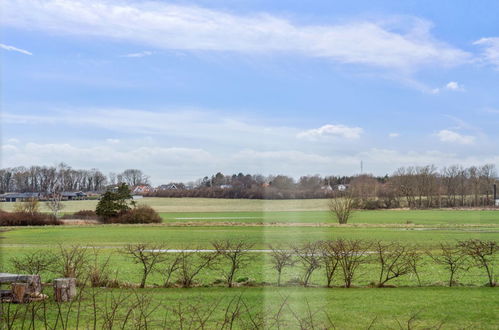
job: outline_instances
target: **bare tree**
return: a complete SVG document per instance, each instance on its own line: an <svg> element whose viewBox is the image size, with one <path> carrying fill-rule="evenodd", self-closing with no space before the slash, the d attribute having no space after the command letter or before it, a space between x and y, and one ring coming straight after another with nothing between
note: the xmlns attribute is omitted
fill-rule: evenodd
<svg viewBox="0 0 499 330"><path fill-rule="evenodd" d="M291 250L285 249L282 247L275 247L269 244L269 248L271 249L270 255L272 259L273 267L278 273L277 282L277 286L281 286L281 275L284 268L288 266L293 266L296 262L293 257L293 254Z"/></svg>
<svg viewBox="0 0 499 330"><path fill-rule="evenodd" d="M37 198L28 198L24 200L24 201L16 203L14 206L14 210L17 212L21 212L30 214L32 215L38 212L39 212L39 202Z"/></svg>
<svg viewBox="0 0 499 330"><path fill-rule="evenodd" d="M63 277L67 277L80 278L82 274L86 271L89 261L87 253L87 248L77 245L66 247L62 245L59 245L58 261L60 272Z"/></svg>
<svg viewBox="0 0 499 330"><path fill-rule="evenodd" d="M221 258L226 260L229 264L229 268L222 268L223 273L226 280L227 285L229 288L233 286L234 277L239 269L251 261L251 256L249 255L249 251L253 246L253 244L246 241L235 241L226 240L222 241L218 241L212 242L213 247Z"/></svg>
<svg viewBox="0 0 499 330"><path fill-rule="evenodd" d="M329 200L329 209L337 219L339 224L346 224L348 221L354 210L355 202L355 198L350 194L346 194L342 196L336 196Z"/></svg>
<svg viewBox="0 0 499 330"><path fill-rule="evenodd" d="M386 243L379 241L374 244L374 248L376 252L376 255L380 268L378 287L383 287L388 281L407 274L411 272L412 268L408 256L408 248L398 242Z"/></svg>
<svg viewBox="0 0 499 330"><path fill-rule="evenodd" d="M53 193L45 203L47 207L51 210L53 214L56 219L58 217L58 213L64 208L64 204L62 202L62 194L58 193Z"/></svg>
<svg viewBox="0 0 499 330"><path fill-rule="evenodd" d="M419 274L419 271L420 267L426 262L423 260L423 256L422 254L417 246L411 246L413 247L409 247L409 249L406 254L406 259L408 264L411 269L412 273L416 276L418 282L418 286L422 286L421 281Z"/></svg>
<svg viewBox="0 0 499 330"><path fill-rule="evenodd" d="M164 287L168 287L171 285L171 281L174 273L178 271L181 267L182 255L179 251L175 253L169 253L165 255L165 259L162 266L156 270L164 277L163 284Z"/></svg>
<svg viewBox="0 0 499 330"><path fill-rule="evenodd" d="M345 287L350 288L357 270L358 270L359 266L367 262L367 253L371 245L361 240L353 240L337 239L332 246L333 251L339 261L339 265L342 272Z"/></svg>
<svg viewBox="0 0 499 330"><path fill-rule="evenodd" d="M449 287L452 287L455 283L454 279L458 271L463 270L465 271L469 269L468 261L469 261L467 256L458 246L446 243L440 243L440 254L434 254L430 251L427 251L427 253L436 263L444 266L449 272Z"/></svg>
<svg viewBox="0 0 499 330"><path fill-rule="evenodd" d="M218 253L214 252L203 253L198 250L190 250L182 249L179 253L180 261L179 276L179 280L182 286L186 288L192 287L195 279L203 269L213 266L219 256Z"/></svg>
<svg viewBox="0 0 499 330"><path fill-rule="evenodd" d="M305 287L308 286L311 276L315 270L321 267L321 242L309 242L299 246L294 246L293 249L303 267L304 271L302 282Z"/></svg>
<svg viewBox="0 0 499 330"><path fill-rule="evenodd" d="M335 251L334 247L335 241L325 241L321 243L321 261L324 267L326 276L327 283L327 287L331 287L335 273L338 268L339 264L339 259Z"/></svg>
<svg viewBox="0 0 499 330"><path fill-rule="evenodd" d="M57 260L57 258L53 253L39 250L32 253L27 253L21 256L13 257L10 260L11 263L16 271L16 272L21 273L38 275L42 273L42 272L53 271Z"/></svg>
<svg viewBox="0 0 499 330"><path fill-rule="evenodd" d="M494 255L499 251L499 244L494 241L484 241L477 239L469 239L471 240L461 241L458 244L463 253L470 257L474 261L476 266L484 268L488 277L489 286L494 287L496 283L493 270Z"/></svg>
<svg viewBox="0 0 499 330"><path fill-rule="evenodd" d="M142 243L135 244L130 244L125 247L123 252L133 259L134 263L142 265L142 276L140 284L140 288L144 288L149 275L155 268L158 264L164 261L164 253L162 250L164 249L164 245L154 245Z"/></svg>

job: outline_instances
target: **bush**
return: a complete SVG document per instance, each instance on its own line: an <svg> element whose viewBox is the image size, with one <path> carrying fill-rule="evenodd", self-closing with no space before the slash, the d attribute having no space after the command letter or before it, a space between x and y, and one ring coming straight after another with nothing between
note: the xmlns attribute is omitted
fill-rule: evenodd
<svg viewBox="0 0 499 330"><path fill-rule="evenodd" d="M105 222L110 223L137 224L152 223L161 223L162 219L156 211L149 206L145 205L141 205L133 209L123 212L116 217L112 217L105 220Z"/></svg>
<svg viewBox="0 0 499 330"><path fill-rule="evenodd" d="M20 212L10 212L0 211L0 226L32 226L55 225L60 225L63 223L53 215L36 212L34 213Z"/></svg>
<svg viewBox="0 0 499 330"><path fill-rule="evenodd" d="M62 216L62 219L77 219L90 220L94 220L98 219L98 217L95 211L91 210L81 210L71 214L69 214Z"/></svg>

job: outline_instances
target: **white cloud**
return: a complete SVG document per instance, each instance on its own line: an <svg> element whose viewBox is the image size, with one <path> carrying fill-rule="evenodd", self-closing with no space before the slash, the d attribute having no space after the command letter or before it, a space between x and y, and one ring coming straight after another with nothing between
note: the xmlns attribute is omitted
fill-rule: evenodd
<svg viewBox="0 0 499 330"><path fill-rule="evenodd" d="M388 137L389 136L391 138L396 138L400 136L400 134L398 133L389 133Z"/></svg>
<svg viewBox="0 0 499 330"><path fill-rule="evenodd" d="M466 145L474 144L472 143L476 140L474 136L467 135L463 135L453 131L449 130L442 130L437 133L438 138L443 142L454 143Z"/></svg>
<svg viewBox="0 0 499 330"><path fill-rule="evenodd" d="M445 87L447 90L456 91L464 91L464 90L463 86L459 85L458 82L452 81L448 83L447 83Z"/></svg>
<svg viewBox="0 0 499 330"><path fill-rule="evenodd" d="M435 88L430 91L431 94L439 94L442 90L453 91L457 91L461 92L465 91L464 87L457 82L455 81L450 81L444 86L440 88Z"/></svg>
<svg viewBox="0 0 499 330"><path fill-rule="evenodd" d="M482 46L483 48L482 60L485 62L495 66L498 71L499 69L499 37L492 37L490 38L483 38L476 41L473 43L476 45Z"/></svg>
<svg viewBox="0 0 499 330"><path fill-rule="evenodd" d="M432 64L444 66L452 66L468 62L471 57L469 53L435 39L430 32L431 24L421 19L388 20L383 22L365 20L339 24L307 25L295 23L285 18L264 13L245 15L236 14L193 6L133 0L118 2L99 0L80 1L76 0L4 0L3 5L4 19L2 24L19 28L43 30L65 35L79 35L108 38L165 49L242 52L247 53L266 53L271 52L294 53L315 57L327 58L340 63L352 63L407 70L412 70L424 65Z"/></svg>
<svg viewBox="0 0 499 330"><path fill-rule="evenodd" d="M317 140L323 138L338 137L348 139L359 139L362 133L363 133L363 129L359 127L350 127L343 125L333 125L329 124L318 128L309 130L303 131L297 134L298 138L313 140Z"/></svg>
<svg viewBox="0 0 499 330"><path fill-rule="evenodd" d="M123 57L134 58L138 58L152 55L155 52L149 51L141 51L143 52L132 53L121 56Z"/></svg>
<svg viewBox="0 0 499 330"><path fill-rule="evenodd" d="M27 55L33 55L32 53L26 50L12 46L3 44L0 43L0 48L8 51L12 51L21 53Z"/></svg>
<svg viewBox="0 0 499 330"><path fill-rule="evenodd" d="M106 139L106 142L110 144L118 144L120 143L120 139L117 139L110 138Z"/></svg>

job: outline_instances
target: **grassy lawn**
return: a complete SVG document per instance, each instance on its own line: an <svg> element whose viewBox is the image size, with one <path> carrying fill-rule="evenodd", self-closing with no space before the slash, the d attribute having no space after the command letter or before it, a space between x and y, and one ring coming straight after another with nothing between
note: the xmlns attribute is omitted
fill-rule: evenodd
<svg viewBox="0 0 499 330"><path fill-rule="evenodd" d="M236 329L247 328L249 319L247 309L254 315L266 315L267 327L272 327L272 317L276 315L284 300L286 301L280 317L281 328L298 329L298 322L294 314L304 319L310 309L317 328L332 324L339 329L367 329L374 319L371 329L400 328L399 324L406 327L409 319L415 316L410 328L420 329L433 327L443 324L443 329L493 329L497 327L499 317L496 312L499 307L499 297L494 290L486 288L417 288L381 289L349 289L257 288L232 289L214 288L187 289L142 289L139 294L131 290L96 290L96 300L99 307L96 311L97 320L97 328L102 328L103 314L110 309L109 305L112 296L131 297L122 304L115 317L117 326L122 322L129 307L137 298L147 302L141 307L151 313L148 322L149 328L161 328L166 319L168 327L179 328L179 316L175 311L184 305L182 317L186 323L191 320L194 313L184 306L193 305L202 306L196 310L200 315L213 308L206 328L220 328L228 305L240 297L247 307L243 308L234 325ZM93 318L92 300L87 296L82 303L83 312L80 316L80 325L90 326ZM68 316L69 328L75 328L77 304L71 306L62 304L62 315ZM47 319L52 326L56 316L56 305L49 302ZM136 307L127 322L130 327L140 316ZM14 305L13 309L18 308L22 312L26 307L22 305ZM43 327L42 321L38 321L38 326Z"/></svg>
<svg viewBox="0 0 499 330"><path fill-rule="evenodd" d="M499 224L499 211L490 210L376 210L374 211L356 211L352 216L349 222L351 224L396 224L447 225L476 224ZM330 212L326 211L270 211L268 212L161 212L160 214L166 223L191 222L214 222L271 223L335 223L337 222Z"/></svg>
<svg viewBox="0 0 499 330"><path fill-rule="evenodd" d="M171 248L178 248L209 247L212 241L223 239L246 240L255 244L255 248L266 248L268 244L278 244L295 243L340 238L353 238L357 239L398 241L408 243L430 245L440 242L478 238L488 240L499 240L499 227L484 227L476 228L472 227L452 228L409 228L387 227L265 227L261 226L247 227L220 226L202 227L180 227L156 225L96 225L94 226L59 226L12 228L0 234L2 238L2 245L32 245L53 246L59 244L76 244L96 246L122 246L129 243L147 242L154 243L162 243Z"/></svg>

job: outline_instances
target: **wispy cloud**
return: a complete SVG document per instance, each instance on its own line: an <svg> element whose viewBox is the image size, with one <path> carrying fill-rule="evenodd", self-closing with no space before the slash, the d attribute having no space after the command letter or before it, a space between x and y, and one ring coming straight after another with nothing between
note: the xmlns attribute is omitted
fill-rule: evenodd
<svg viewBox="0 0 499 330"><path fill-rule="evenodd" d="M393 132L395 133L389 133L388 137L389 136L391 138L396 138L401 136L399 135L401 134L397 133Z"/></svg>
<svg viewBox="0 0 499 330"><path fill-rule="evenodd" d="M329 124L318 128L303 131L297 134L298 138L313 140L317 140L322 138L326 138L337 137L348 139L358 139L362 135L363 129L359 127L350 127L343 125L333 125Z"/></svg>
<svg viewBox="0 0 499 330"><path fill-rule="evenodd" d="M285 18L265 13L244 15L236 14L193 6L168 4L161 2L144 2L133 0L122 2L112 2L101 0L80 1L76 0L5 0L3 4L4 18L3 24L20 28L43 30L66 35L83 35L121 40L163 49L171 49L257 53L279 52L326 58L339 63L351 63L403 70L414 70L426 65L453 66L470 61L471 54L436 39L431 33L431 24L421 19L405 19L406 23L381 22L365 20L339 24L309 25L299 24Z"/></svg>
<svg viewBox="0 0 499 330"><path fill-rule="evenodd" d="M149 56L155 53L151 51L141 51L143 52L131 53L121 56L124 57L133 58L137 58Z"/></svg>
<svg viewBox="0 0 499 330"><path fill-rule="evenodd" d="M492 37L490 38L483 38L476 41L473 43L476 45L482 46L483 48L482 60L485 62L495 66L498 71L499 69L499 37Z"/></svg>
<svg viewBox="0 0 499 330"><path fill-rule="evenodd" d="M465 145L469 145L474 143L475 139L475 137L470 135L465 135L449 130L442 130L437 133L437 135L441 142L451 143L455 143Z"/></svg>
<svg viewBox="0 0 499 330"><path fill-rule="evenodd" d="M12 46L3 44L0 44L0 48L8 51L12 51L20 53L27 55L33 55L32 53L26 50Z"/></svg>

